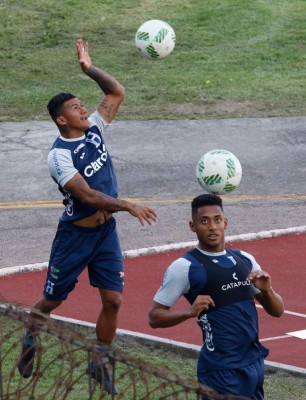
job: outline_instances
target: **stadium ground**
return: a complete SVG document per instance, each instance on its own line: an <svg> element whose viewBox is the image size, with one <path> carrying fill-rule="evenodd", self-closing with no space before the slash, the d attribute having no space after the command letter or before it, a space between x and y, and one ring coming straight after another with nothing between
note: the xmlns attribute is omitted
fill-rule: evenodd
<svg viewBox="0 0 306 400"><path fill-rule="evenodd" d="M286 313L280 320L268 317L258 308L261 325L260 337L271 350L268 360L294 366L305 371L304 340L287 334L289 332L305 330L305 297L302 292L304 279L303 263L306 246L305 230L291 229L304 224L306 219L305 165L304 160L306 141L304 130L306 117L288 118L255 118L215 120L151 121L130 121L114 122L105 138L118 173L120 196L147 204L156 209L159 217L157 225L143 227L126 213L120 213L116 216L123 252L129 255L126 260L126 288L119 324L120 332L135 332L148 338L181 343L198 348L201 344L200 332L193 321L189 321L176 328L152 330L147 325L147 312L154 294L170 261L182 252L182 246L174 247L175 243L187 243L194 238L189 230L190 200L201 191L195 179L195 164L203 153L214 148L224 148L236 154L241 161L243 172L241 184L233 193L224 197L225 209L229 222L227 234L237 238L232 245L249 250L271 274L275 287L285 299ZM30 121L19 123L0 123L0 161L2 166L0 200L0 292L4 297L29 306L40 297L45 275L43 271L7 276L17 266L35 263L35 267L45 268L61 209L60 197L49 175L46 164L48 150L58 133L53 122ZM61 316L94 325L100 302L97 292L88 287L86 272L81 277L76 290L57 312ZM251 232L268 232L281 229L293 235L271 237L255 235ZM150 255L145 251L133 251L132 249L145 249L152 246L162 247L163 253ZM238 240L241 234L249 241Z"/></svg>
<svg viewBox="0 0 306 400"><path fill-rule="evenodd" d="M256 232L260 230L290 227L304 224L306 216L305 165L304 159L306 142L305 117L288 119L270 118L218 121L192 121L175 123L162 121L119 123L115 128L127 138L119 142L117 133L110 147L119 174L121 195L132 198L136 196L158 209L160 223L156 229L145 228L140 230L137 225L120 214L118 221L124 250L133 248L174 242L178 240L190 240L186 221L189 210L188 205L190 198L198 193L193 179L195 162L204 151L217 147L224 147L236 153L242 161L245 174L240 189L229 200L227 209L231 224L229 234ZM60 205L53 186L45 167L46 152L56 133L54 127L46 131L52 125L34 121L23 124L0 124L0 161L2 165L0 203L0 223L2 228L0 235L0 271L21 264L36 263L47 260L51 242L56 228ZM163 255L141 256L127 260L127 297L134 299L134 292L129 292L129 287L138 290L130 279L141 270L150 278L142 277L150 289L156 282L147 270L147 266L160 275L159 265L164 267L172 256L176 256L180 252L172 252ZM289 255L305 259L305 252L292 245L282 244L286 247L277 250L288 251L272 280L279 278L279 270L295 268L295 259L292 263ZM32 295L31 279L32 273L21 276L22 284L19 290L13 286L9 293L15 296L19 291L25 294L27 302ZM301 285L304 281L302 274L299 280L286 273L287 279L285 289ZM78 290L84 287L82 308L86 303L88 290L86 275L81 278ZM268 256L265 246L269 239L255 241L262 242L260 247L253 250L261 256L264 249L264 262ZM303 319L303 311L298 313L289 307L286 316ZM273 335L274 343L290 343L281 333L277 340ZM143 149L143 161L126 149L133 149L134 154ZM0 294L3 282L7 279L14 283L16 276L0 279ZM263 331L263 339L270 343L270 332ZM132 315L135 319L139 318L124 307L124 317ZM138 144L129 142L132 130ZM35 276L39 276L42 282L44 273L36 271ZM161 194L163 203L153 200ZM281 319L291 328L291 320ZM135 304L139 305L141 298L135 297ZM260 115L271 115L267 109ZM295 245L305 245L298 240ZM160 154L161 147L167 154ZM176 199L172 204L170 196ZM133 183L128 182L129 174ZM71 307L75 300L70 299ZM93 303L97 300L89 298Z"/></svg>
<svg viewBox="0 0 306 400"><path fill-rule="evenodd" d="M304 351L306 336L306 319L304 299L304 255L306 244L306 228L301 226L300 233L288 235L289 231L275 231L265 232L255 235L244 235L245 241L237 241L240 237L228 237L228 246L251 252L259 262L273 276L273 286L283 296L286 310L284 315L279 319L270 317L258 306L260 325L260 339L270 350L270 354L267 359L268 363L289 370L306 374L306 361L304 355ZM183 253L193 243L180 243L176 245L136 250L125 254L126 280L124 298L119 321L119 333L138 336L148 340L156 340L196 349L201 345L201 334L194 320L187 321L179 326L166 329L151 329L147 322L147 314L153 297L162 280L163 274L169 263ZM46 263L37 264L0 270L1 294L7 301L11 301L27 307L40 297L45 275ZM55 313L54 318L66 319L77 324L93 326L99 312L100 302L98 292L89 286L86 271L81 276L76 289ZM185 307L183 298L176 307ZM258 236L256 240L248 240L254 237ZM170 251L176 247L180 249Z"/></svg>
<svg viewBox="0 0 306 400"><path fill-rule="evenodd" d="M236 154L241 162L243 173L241 184L234 192L224 196L225 211L229 221L228 236L304 225L306 220L305 161L306 138L305 131L306 117L287 118L246 118L218 120L147 121L114 121L106 135L106 141L117 171L120 197L134 200L153 207L158 213L157 225L141 227L137 221L126 213L118 213L116 217L123 251L188 241L193 239L188 224L190 213L190 200L202 191L195 178L195 167L198 160L206 151L217 148L224 148ZM20 123L0 123L0 162L2 167L0 177L0 269L20 265L42 262L48 260L50 248L62 209L61 196L49 174L46 161L48 152L58 133L55 125L48 121L29 121Z"/></svg>

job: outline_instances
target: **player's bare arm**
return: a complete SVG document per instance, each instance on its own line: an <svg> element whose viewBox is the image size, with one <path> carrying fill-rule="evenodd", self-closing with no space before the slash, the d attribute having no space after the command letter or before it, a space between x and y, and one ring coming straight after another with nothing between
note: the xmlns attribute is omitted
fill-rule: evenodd
<svg viewBox="0 0 306 400"><path fill-rule="evenodd" d="M157 215L153 209L121 199L111 197L101 192L90 188L90 187L80 173L76 173L72 179L65 184L64 189L66 190L81 201L91 206L99 208L110 212L121 211L126 211L139 220L143 226L146 222L150 225L157 220Z"/></svg>
<svg viewBox="0 0 306 400"><path fill-rule="evenodd" d="M89 77L96 81L102 90L105 94L105 97L101 101L97 108L99 112L107 123L109 123L113 120L124 97L125 91L122 85L119 84L115 78L103 71L93 66L92 66L85 72Z"/></svg>
<svg viewBox="0 0 306 400"><path fill-rule="evenodd" d="M280 295L274 291L270 275L266 272L261 270L260 271L256 271L249 274L248 278L253 284L256 288L260 290L260 293L255 296L256 300L261 304L268 314L275 317L279 317L283 314L284 310L284 306L283 301Z"/></svg>
<svg viewBox="0 0 306 400"><path fill-rule="evenodd" d="M79 63L84 73L86 74L97 83L105 95L101 101L97 108L99 112L107 123L110 123L114 118L123 99L125 94L125 90L123 86L113 77L106 72L100 69L93 66L89 54L89 47L88 43L84 43L82 39L79 39L76 44L78 56Z"/></svg>
<svg viewBox="0 0 306 400"><path fill-rule="evenodd" d="M185 309L181 310L173 310L169 307L163 305L154 301L149 312L149 325L153 328L162 328L171 327L179 324L189 319L198 317L201 312L209 309L209 308L214 306L214 302L210 296L203 295L199 295L191 306Z"/></svg>

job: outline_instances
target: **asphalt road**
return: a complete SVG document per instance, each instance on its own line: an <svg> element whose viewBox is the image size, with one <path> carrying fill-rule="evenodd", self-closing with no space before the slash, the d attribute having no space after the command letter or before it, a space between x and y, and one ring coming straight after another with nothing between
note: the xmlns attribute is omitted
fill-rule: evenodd
<svg viewBox="0 0 306 400"><path fill-rule="evenodd" d="M306 117L286 118L207 120L162 121L122 121L113 123L106 134L106 142L117 172L120 197L132 199L152 207L158 212L158 222L152 226L142 227L137 220L126 213L118 213L116 217L123 250L127 250L195 240L188 226L191 199L202 192L195 178L196 163L206 151L218 148L229 150L239 158L242 165L243 175L240 186L233 192L223 197L226 213L229 219L228 235L232 235L305 225L306 217L306 137L305 133ZM20 123L0 123L0 160L1 166L0 185L0 268L48 261L50 248L62 209L61 198L56 186L49 175L46 162L48 151L58 134L55 124L45 121L31 121Z"/></svg>

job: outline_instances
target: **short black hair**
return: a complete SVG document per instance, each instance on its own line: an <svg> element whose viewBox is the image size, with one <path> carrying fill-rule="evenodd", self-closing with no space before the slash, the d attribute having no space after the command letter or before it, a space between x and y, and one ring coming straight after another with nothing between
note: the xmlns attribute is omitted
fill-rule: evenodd
<svg viewBox="0 0 306 400"><path fill-rule="evenodd" d="M219 196L212 194L201 194L193 199L191 204L192 212L192 216L194 216L197 212L198 208L205 206L207 206L214 205L219 206L223 213L223 207L222 198Z"/></svg>
<svg viewBox="0 0 306 400"><path fill-rule="evenodd" d="M54 122L56 122L56 118L60 115L63 104L67 101L71 99L76 98L76 96L70 93L67 93L63 92L56 95L51 99L47 105L47 108L51 117Z"/></svg>

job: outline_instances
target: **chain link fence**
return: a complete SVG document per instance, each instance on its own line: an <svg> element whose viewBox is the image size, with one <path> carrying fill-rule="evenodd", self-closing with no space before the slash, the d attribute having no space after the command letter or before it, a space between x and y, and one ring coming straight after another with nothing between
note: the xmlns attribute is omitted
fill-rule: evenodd
<svg viewBox="0 0 306 400"><path fill-rule="evenodd" d="M126 352L115 350L110 351L106 362L96 347L94 343L82 334L48 317L43 325L39 327L36 338L36 350L33 374L27 380L19 374L18 366L25 327L34 324L26 309L10 304L2 303L0 307L0 400L28 399L35 400L67 399L71 400L104 399L145 400L170 399L196 399L219 400L242 399L242 397L232 396L222 396L207 387L199 385L197 381L184 378L169 368L161 368L130 356ZM118 388L118 393L107 393L104 389L103 382L98 382L87 373L88 363L93 359L102 366L107 367L114 385Z"/></svg>

